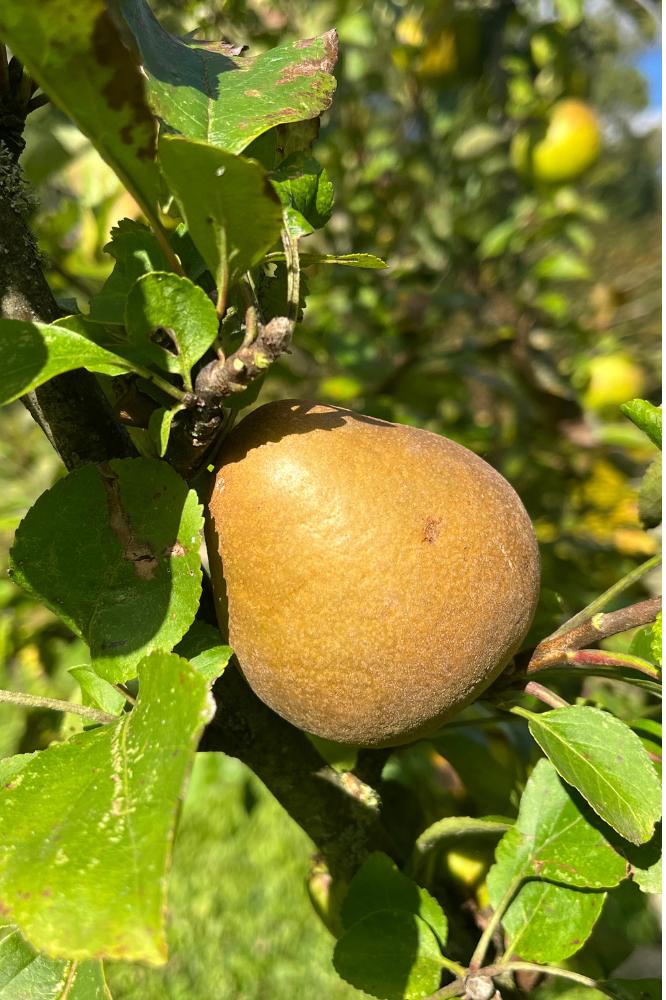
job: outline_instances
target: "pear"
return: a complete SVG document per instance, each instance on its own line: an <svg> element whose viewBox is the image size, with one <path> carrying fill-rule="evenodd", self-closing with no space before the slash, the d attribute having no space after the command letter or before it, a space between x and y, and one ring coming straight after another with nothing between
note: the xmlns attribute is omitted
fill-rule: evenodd
<svg viewBox="0 0 666 1000"><path fill-rule="evenodd" d="M514 137L511 147L511 159L518 172L527 177L534 176L537 180L548 183L559 184L576 180L597 160L601 146L601 132L597 116L591 107L581 100L568 98L556 103L552 109L545 135L537 141L526 131L519 131Z"/></svg>
<svg viewBox="0 0 666 1000"><path fill-rule="evenodd" d="M539 590L539 555L531 522L515 491L498 472L469 450L441 436L409 426L398 425L338 407L288 399L263 405L244 419L226 439L208 505L207 542L220 628L227 630L243 674L257 695L276 712L304 731L343 744L368 747L399 745L430 734L481 694L518 650L533 618Z"/></svg>

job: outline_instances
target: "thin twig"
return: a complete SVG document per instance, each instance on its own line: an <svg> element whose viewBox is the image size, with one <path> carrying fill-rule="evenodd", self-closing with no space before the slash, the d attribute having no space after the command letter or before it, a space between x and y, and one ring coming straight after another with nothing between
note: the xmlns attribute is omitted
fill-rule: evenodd
<svg viewBox="0 0 666 1000"><path fill-rule="evenodd" d="M546 687L534 681L530 681L524 687L524 693L533 696L550 707L554 708L569 707L569 703Z"/></svg>
<svg viewBox="0 0 666 1000"><path fill-rule="evenodd" d="M523 881L523 876L519 875L513 878L499 901L476 947L471 959L469 967L471 971L478 971L485 957L488 948L495 932L499 926L507 910Z"/></svg>
<svg viewBox="0 0 666 1000"><path fill-rule="evenodd" d="M642 658L629 654L596 649L584 649L571 651L566 654L566 662L574 666L581 667L592 665L597 665L615 667L626 667L640 672L652 678L659 680L661 676L659 669L652 664Z"/></svg>
<svg viewBox="0 0 666 1000"><path fill-rule="evenodd" d="M116 683L114 686L118 691L131 705L135 705L137 700L131 693L124 684L120 683Z"/></svg>
<svg viewBox="0 0 666 1000"><path fill-rule="evenodd" d="M662 558L661 554L657 554L626 574L623 578L614 584L577 614L562 625L542 642L547 642L565 633L570 633L572 629L578 625L591 619L596 613L601 611L613 600L631 586L638 582L646 573L660 565Z"/></svg>
<svg viewBox="0 0 666 1000"><path fill-rule="evenodd" d="M661 598L652 598L611 613L598 613L566 630L561 630L541 642L535 650L527 667L527 674L533 674L551 665L567 661L567 654L574 650L581 649L601 639L653 622L661 609Z"/></svg>
<svg viewBox="0 0 666 1000"><path fill-rule="evenodd" d="M603 986L593 979L573 971L556 967L543 966L533 963L518 961L503 961L479 971L492 978L506 971L519 972L532 972L570 980L590 988L603 989Z"/></svg>
<svg viewBox="0 0 666 1000"><path fill-rule="evenodd" d="M444 956L440 956L440 960L442 967L457 977L464 977L467 970L460 964Z"/></svg>
<svg viewBox="0 0 666 1000"><path fill-rule="evenodd" d="M292 324L297 323L300 300L300 264L297 241L291 236L286 217L284 215L284 226L281 232L281 237L284 249L287 272L288 317Z"/></svg>
<svg viewBox="0 0 666 1000"><path fill-rule="evenodd" d="M57 699L32 695L26 693L9 691L0 688L0 702L16 705L25 708L40 708L78 715L89 719L94 722L105 724L119 721L117 717L88 706L80 705Z"/></svg>
<svg viewBox="0 0 666 1000"><path fill-rule="evenodd" d="M218 289L216 305L217 318L221 319L225 313L229 286L229 269L228 262L225 257L225 262L222 268L218 285Z"/></svg>

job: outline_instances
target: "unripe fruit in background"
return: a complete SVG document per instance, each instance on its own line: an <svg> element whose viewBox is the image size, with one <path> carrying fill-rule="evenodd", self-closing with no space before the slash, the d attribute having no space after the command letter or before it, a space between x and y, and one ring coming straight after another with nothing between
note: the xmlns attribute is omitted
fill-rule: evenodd
<svg viewBox="0 0 666 1000"><path fill-rule="evenodd" d="M511 147L511 158L515 169L524 176L548 183L564 183L577 179L597 160L601 146L601 134L597 117L592 109L585 103L576 99L565 99L553 106L546 132L542 139L535 142L527 131L520 131L514 137Z"/></svg>
<svg viewBox="0 0 666 1000"><path fill-rule="evenodd" d="M430 733L475 698L491 683L518 648L529 627L539 594L539 557L530 520L512 487L477 455L443 437L415 428L393 424L337 407L292 400L267 404L248 415L226 440L209 505L207 537L213 584L221 626L225 625L227 595L230 640L246 678L259 697L292 724L321 737L357 746L397 745Z"/></svg>
<svg viewBox="0 0 666 1000"><path fill-rule="evenodd" d="M493 859L493 848L472 845L450 850L445 853L443 861L446 874L464 890L476 890L484 880Z"/></svg>
<svg viewBox="0 0 666 1000"><path fill-rule="evenodd" d="M481 46L481 33L478 15L459 13L445 24L426 21L421 15L406 14L397 21L394 35L403 48L395 48L392 54L394 64L403 70L411 69L417 78L425 83L435 83L452 84L468 78L478 72Z"/></svg>
<svg viewBox="0 0 666 1000"><path fill-rule="evenodd" d="M641 368L627 355L619 353L595 357L589 363L589 380L583 399L585 407L600 413L610 409L615 410L619 405L643 394L645 386L645 375Z"/></svg>

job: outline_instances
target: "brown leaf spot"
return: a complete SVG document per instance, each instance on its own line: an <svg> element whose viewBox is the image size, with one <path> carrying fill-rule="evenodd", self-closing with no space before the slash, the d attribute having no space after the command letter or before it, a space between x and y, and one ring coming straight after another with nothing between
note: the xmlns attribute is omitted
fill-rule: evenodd
<svg viewBox="0 0 666 1000"><path fill-rule="evenodd" d="M251 98L258 98L262 96L261 92L255 89L249 89L244 91L244 95Z"/></svg>
<svg viewBox="0 0 666 1000"><path fill-rule="evenodd" d="M127 107L129 112L129 122L121 128L119 134L123 143L136 146L137 157L153 160L155 156L156 142L156 124L146 104L144 86L136 57L120 43L117 30L108 12L102 11L95 21L91 36L91 44L97 64L110 70L110 76L101 91L112 110L120 111Z"/></svg>
<svg viewBox="0 0 666 1000"><path fill-rule="evenodd" d="M318 41L322 42L324 46L325 54L320 63L320 67L324 72L331 73L337 61L338 55L338 35L336 29L331 29L319 38L314 37L300 40L295 43L294 48L301 50L308 48Z"/></svg>
<svg viewBox="0 0 666 1000"><path fill-rule="evenodd" d="M164 550L164 555L166 558L173 557L181 557L186 555L186 550L179 540L176 540L171 546L167 546Z"/></svg>
<svg viewBox="0 0 666 1000"><path fill-rule="evenodd" d="M442 518L428 517L425 523L421 540L430 544L434 543L440 534Z"/></svg>

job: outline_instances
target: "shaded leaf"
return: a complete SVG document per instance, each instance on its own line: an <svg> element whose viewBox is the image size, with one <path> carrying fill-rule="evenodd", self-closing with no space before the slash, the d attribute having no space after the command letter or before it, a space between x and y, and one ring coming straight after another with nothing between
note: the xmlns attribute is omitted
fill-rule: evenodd
<svg viewBox="0 0 666 1000"><path fill-rule="evenodd" d="M618 1000L662 1000L662 981L657 979L622 980L612 979L603 981L599 984L602 988L605 994Z"/></svg>
<svg viewBox="0 0 666 1000"><path fill-rule="evenodd" d="M160 167L175 198L194 242L219 286L227 267L231 283L260 260L279 237L282 224L282 212L280 202L262 167L258 164L226 152L208 144L165 135L159 142Z"/></svg>
<svg viewBox="0 0 666 1000"><path fill-rule="evenodd" d="M171 648L186 632L196 614L201 588L199 549L202 518L196 495L168 464L153 459L139 458L112 461L101 466L84 466L72 472L39 498L20 524L11 554L11 574L15 581L50 608L90 645L94 669L109 681L120 681L135 676L137 662L154 648Z"/></svg>
<svg viewBox="0 0 666 1000"><path fill-rule="evenodd" d="M181 375L187 386L191 388L190 372L195 363L202 357L217 337L219 323L215 307L206 293L188 279L171 273L153 272L139 278L132 287L126 300L125 323L129 340L144 361L166 371Z"/></svg>
<svg viewBox="0 0 666 1000"><path fill-rule="evenodd" d="M145 225L125 218L111 232L111 240L103 249L116 260L113 271L98 294L93 297L90 304L89 318L95 322L122 325L124 324L126 298L135 282L140 276L151 271L163 271L168 269L168 263L163 250L154 234Z"/></svg>
<svg viewBox="0 0 666 1000"><path fill-rule="evenodd" d="M172 421L176 414L182 408L177 406L169 409L161 407L154 410L149 419L148 426L148 431L155 448L156 455L161 458L166 454L169 440Z"/></svg>
<svg viewBox="0 0 666 1000"><path fill-rule="evenodd" d="M60 326L5 319L0 321L0 405L6 404L37 387L59 374L81 368L96 372L117 375L132 369L132 365L125 359L94 343L79 333Z"/></svg>
<svg viewBox="0 0 666 1000"><path fill-rule="evenodd" d="M535 715L529 713L529 730L564 779L578 789L597 813L626 839L638 844L649 840L661 812L660 783L648 756L638 737L626 724L610 714L589 706L570 706Z"/></svg>
<svg viewBox="0 0 666 1000"><path fill-rule="evenodd" d="M54 103L58 105L90 140L147 213L154 216L158 189L158 173L154 164L157 124L146 103L145 82L135 55L125 45L104 0L72 0L65 5L59 0L5 0L0 8L0 35Z"/></svg>
<svg viewBox="0 0 666 1000"><path fill-rule="evenodd" d="M223 672L233 654L231 647L222 643L219 631L215 628L199 621L195 620L186 634L175 649L178 654L189 660L192 666L210 683L219 677Z"/></svg>
<svg viewBox="0 0 666 1000"><path fill-rule="evenodd" d="M119 6L136 40L147 75L150 100L156 114L174 130L190 138L204 141L236 153L241 152L258 136L279 124L315 118L330 106L336 83L331 74L337 58L337 34L332 30L317 38L289 43L254 57L235 53L230 45L181 40L169 34L157 21L145 0L119 0Z"/></svg>
<svg viewBox="0 0 666 1000"><path fill-rule="evenodd" d="M354 877L342 905L341 913L343 924L347 929L370 914L380 910L403 911L419 916L430 926L444 947L447 939L448 925L446 917L437 901L425 890L401 872L388 856L380 852L374 852L364 863Z"/></svg>
<svg viewBox="0 0 666 1000"><path fill-rule="evenodd" d="M333 205L333 187L324 168L313 157L301 152L297 152L288 157L272 175L271 180L286 211L290 230L295 237L306 235L316 229L322 228L330 218Z"/></svg>
<svg viewBox="0 0 666 1000"><path fill-rule="evenodd" d="M71 961L62 961L39 954L23 939L17 928L3 925L0 929L0 1000L112 1000L106 984L101 962L89 961L78 964Z"/></svg>
<svg viewBox="0 0 666 1000"><path fill-rule="evenodd" d="M654 444L661 449L662 445L662 407L657 407L645 400L639 399L634 399L626 403L621 404L620 409L639 429L643 431Z"/></svg>
<svg viewBox="0 0 666 1000"><path fill-rule="evenodd" d="M372 913L355 923L341 938L336 945L333 962L338 974L354 987L382 1000L417 1000L432 993L439 987L441 976L441 958L436 938L426 923L412 913L385 910Z"/></svg>
<svg viewBox="0 0 666 1000"><path fill-rule="evenodd" d="M415 848L421 853L425 853L445 840L456 839L471 835L475 836L479 835L500 836L512 827L514 820L497 817L478 817L448 816L435 822L419 835Z"/></svg>
<svg viewBox="0 0 666 1000"><path fill-rule="evenodd" d="M165 929L166 877L179 798L201 731L210 714L206 681L185 661L173 654L154 652L139 664L140 695L135 709L114 724L77 735L34 755L18 776L0 791L0 890L7 919L18 925L31 943L51 957L85 958L90 956L163 963L166 958Z"/></svg>
<svg viewBox="0 0 666 1000"><path fill-rule="evenodd" d="M114 686L100 676L89 666L77 666L69 669L69 673L74 676L80 686L82 693L82 703L99 709L111 715L119 715L123 710L126 704L126 699Z"/></svg>

